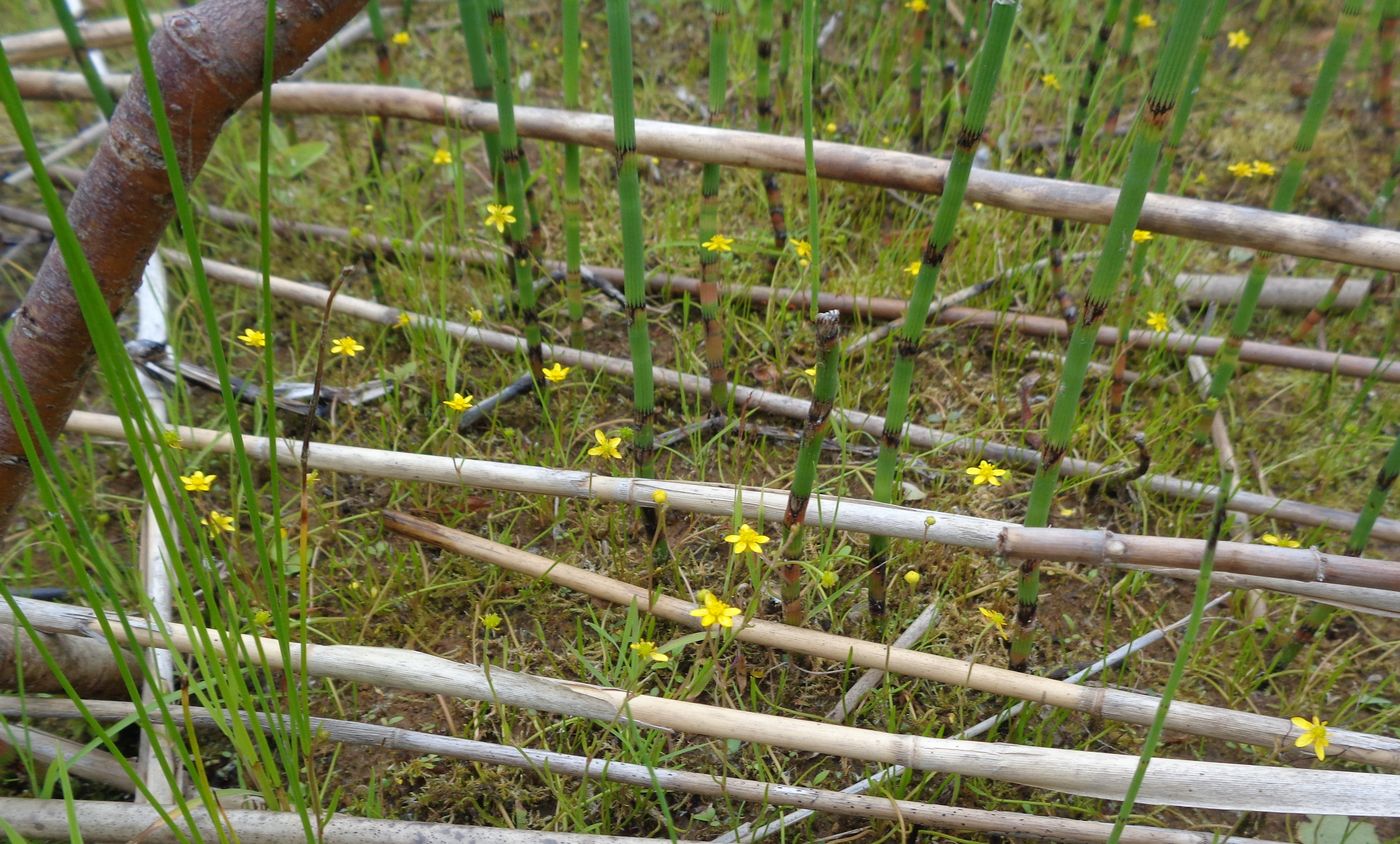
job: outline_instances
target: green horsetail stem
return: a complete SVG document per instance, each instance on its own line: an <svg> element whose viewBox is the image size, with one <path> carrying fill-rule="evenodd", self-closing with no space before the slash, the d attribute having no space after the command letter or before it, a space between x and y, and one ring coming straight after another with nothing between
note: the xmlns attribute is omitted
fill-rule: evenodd
<svg viewBox="0 0 1400 844"><path fill-rule="evenodd" d="M520 209L526 208L525 181L522 164L524 156L515 125L513 83L503 0L485 0L491 35L494 70L494 85L498 114L500 154L508 204L516 209L515 222L508 224L505 232L510 264L517 284L520 315L524 323L529 367L542 402L544 395L542 336L534 286L531 247L525 214Z"/></svg>
<svg viewBox="0 0 1400 844"><path fill-rule="evenodd" d="M64 0L51 0L51 5L84 79L104 117L110 119L115 109L115 102L102 81L82 37L73 14Z"/></svg>
<svg viewBox="0 0 1400 844"><path fill-rule="evenodd" d="M494 102L493 77L486 42L487 22L482 0L458 0L459 18L468 55L474 97L483 102ZM487 152L489 171L492 177L497 203L503 205L508 203L501 162L499 133L495 131L483 131L482 135Z"/></svg>
<svg viewBox="0 0 1400 844"><path fill-rule="evenodd" d="M929 21L931 10L927 9L914 10L914 22L910 30L910 64L907 78L908 88L908 108L911 148L917 152L924 150L926 139L924 113L925 55L930 30Z"/></svg>
<svg viewBox="0 0 1400 844"><path fill-rule="evenodd" d="M757 121L758 132L769 133L775 131L773 86L772 82L773 22L773 0L759 0L755 24L757 31L757 62L755 82ZM776 174L771 171L764 170L759 173L765 192L774 241L774 255L769 263L770 274L775 270L779 257L787 242L786 216L781 191ZM787 26L788 11L784 11L784 26Z"/></svg>
<svg viewBox="0 0 1400 844"><path fill-rule="evenodd" d="M702 171L702 190L699 220L699 256L700 268L698 292L704 332L703 348L710 380L710 397L714 414L722 416L727 412L729 390L725 358L725 342L723 324L720 315L720 252L706 246L717 233L720 178L719 164L704 164ZM711 0L710 62L708 92L709 110L707 125L714 126L723 121L728 80L728 50L732 11L731 0Z"/></svg>
<svg viewBox="0 0 1400 844"><path fill-rule="evenodd" d="M1226 525L1228 503L1233 483L1233 472L1227 468L1221 471L1219 483L1220 494L1216 497L1201 563L1196 580L1192 606L1177 654L1162 692L1154 717L1144 741L1141 753L1108 839L1109 844L1117 844L1131 816L1135 800L1162 736L1168 711L1183 678L1195 644L1198 638L1203 615L1209 598L1210 584L1217 547Z"/></svg>
<svg viewBox="0 0 1400 844"><path fill-rule="evenodd" d="M792 47L791 29L792 25L792 14L796 0L779 0L782 4L780 16L780 35L778 60L774 82L775 110L775 132L781 126L782 118L787 112L788 104L788 82L790 70Z"/></svg>
<svg viewBox="0 0 1400 844"><path fill-rule="evenodd" d="M905 320L896 339L897 357L891 377L885 423L877 461L874 494L876 501L893 502L896 471L907 416L916 358L942 264L951 246L975 151L984 132L984 126L1010 39L1017 6L1014 0L993 0L989 27L977 65L971 96L967 103L945 184L916 279ZM869 605L873 617L884 613L886 585L885 578L891 541L886 537L871 536L869 556Z"/></svg>
<svg viewBox="0 0 1400 844"><path fill-rule="evenodd" d="M815 323L818 357L813 397L803 429L795 470L784 517L785 535L781 551L783 563L781 593L786 623L797 627L803 623L805 614L801 594L801 544L806 512L814 484L820 454L829 424L829 415L836 398L841 356L840 341L840 311L833 310L818 314Z"/></svg>
<svg viewBox="0 0 1400 844"><path fill-rule="evenodd" d="M1081 318L1073 330L1060 382L1052 406L1049 428L1041 444L1041 459L1033 480L1024 524L1029 527L1047 526L1050 505L1057 487L1061 461L1069 447L1098 325L1114 294L1166 132L1204 16L1206 0L1185 0L1176 10L1154 79L1142 108L1123 184L1104 239L1102 252L1085 297ZM1010 668L1025 671L1032 650L1033 630L1039 595L1039 559L1022 560L1015 633L1011 646Z"/></svg>
<svg viewBox="0 0 1400 844"><path fill-rule="evenodd" d="M1304 112L1289 160L1280 177L1270 210L1284 213L1291 211L1307 160L1333 95L1338 77L1364 4L1361 0L1345 0L1335 29ZM1204 445L1208 440L1213 417L1225 397L1238 364L1240 348L1249 330L1263 286L1272 262L1270 253L1260 251L1256 254L1234 314L1226 341L1217 353L1207 400L1202 408L1195 435L1198 445Z"/></svg>
<svg viewBox="0 0 1400 844"><path fill-rule="evenodd" d="M820 265L821 251L819 224L819 183L816 176L814 145L815 125L815 94L817 59L817 0L804 0L801 20L803 43L802 113L804 139L804 156L808 203L807 240L812 255L806 268L811 289L809 304L810 318L815 321L818 314L818 304L820 289Z"/></svg>
<svg viewBox="0 0 1400 844"><path fill-rule="evenodd" d="M1107 114L1102 131L1104 141L1110 140L1116 130L1118 120L1127 95L1127 80L1132 66L1135 37L1138 28L1137 21L1142 9L1143 0L1130 0L1126 11L1124 32L1119 48L1116 65L1114 98Z"/></svg>
<svg viewBox="0 0 1400 844"><path fill-rule="evenodd" d="M1344 552L1348 556L1359 557L1364 551L1369 540L1372 529L1383 505L1400 472L1400 435L1392 443L1388 456L1377 474L1375 483L1358 517ZM1271 675L1286 669L1301 651L1324 629L1338 608L1328 604L1315 604L1295 630L1291 641L1280 650L1271 662L1269 671Z"/></svg>
<svg viewBox="0 0 1400 844"><path fill-rule="evenodd" d="M583 309L581 271L581 232L582 198L580 173L581 149L576 143L564 144L564 170L563 203L566 262L565 277L565 293L571 328L570 342L575 348L583 344L582 325ZM563 96L565 109L580 109L581 41L580 0L562 0L563 50Z"/></svg>
<svg viewBox="0 0 1400 844"><path fill-rule="evenodd" d="M643 228L635 126L631 32L628 0L607 0L609 55L617 164L617 179L623 246L624 291L629 315L629 343L631 355L635 420L637 426L633 442L634 457L637 475L647 479L655 476L654 417L655 413L653 367L648 318L645 306L645 277ZM666 555L665 545L658 535L655 509L645 508L650 536L655 539L658 556Z"/></svg>
<svg viewBox="0 0 1400 844"><path fill-rule="evenodd" d="M1119 16L1121 0L1108 0L1081 80L1072 118L1065 135L1062 154L1056 178L1067 181L1072 178L1078 159L1090 106L1107 50L1110 36ZM1053 291L1064 289L1063 246L1066 225L1063 218L1056 217L1052 219L1049 247L1049 272Z"/></svg>
<svg viewBox="0 0 1400 844"><path fill-rule="evenodd" d="M1205 24L1202 29L1199 45L1173 117L1172 125L1164 144L1161 162L1157 168L1153 192L1162 194L1166 191L1174 162L1184 136L1214 40L1218 34L1227 6L1226 0L1211 0L1212 4ZM1135 245L1131 268L1129 288L1124 298L1119 321L1119 337L1116 349L1110 392L1110 412L1117 413L1121 411L1125 399L1129 333L1135 318L1137 302L1145 276L1146 263L1154 241L1147 241Z"/></svg>

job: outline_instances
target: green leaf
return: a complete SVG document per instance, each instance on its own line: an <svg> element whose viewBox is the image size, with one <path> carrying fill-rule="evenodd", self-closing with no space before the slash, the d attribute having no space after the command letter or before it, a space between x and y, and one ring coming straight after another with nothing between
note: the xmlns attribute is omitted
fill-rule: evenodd
<svg viewBox="0 0 1400 844"><path fill-rule="evenodd" d="M1350 821L1348 817L1310 815L1308 820L1299 827L1299 844L1367 844L1379 844L1379 839L1374 826L1368 823Z"/></svg>

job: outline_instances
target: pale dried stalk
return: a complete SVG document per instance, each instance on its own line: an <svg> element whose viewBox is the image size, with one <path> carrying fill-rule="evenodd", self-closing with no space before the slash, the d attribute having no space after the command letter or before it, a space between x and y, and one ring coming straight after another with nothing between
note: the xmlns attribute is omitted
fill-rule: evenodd
<svg viewBox="0 0 1400 844"><path fill-rule="evenodd" d="M1139 225L1161 234L1400 272L1400 234L1387 230L1160 194L1148 194ZM495 105L420 89L389 86L299 82L273 85L273 110L281 113L359 116L372 114L481 131L498 130ZM795 174L806 173L802 139L737 130L640 120L636 121L638 154ZM1111 188L976 168L969 183L965 199L1013 211L1100 225L1109 223L1118 191ZM816 170L821 178L930 194L941 192L949 162L910 153L819 141L815 142ZM614 144L611 115L522 107L517 109L517 128L521 136L611 150ZM91 96L81 75L19 70L14 75L22 95L31 99L87 99ZM114 93L120 93L130 80L114 74L105 79ZM244 108L259 108L256 96Z"/></svg>
<svg viewBox="0 0 1400 844"><path fill-rule="evenodd" d="M835 722L843 722L849 715L857 710L865 697L881 680L887 672L880 669L870 669L863 673L844 695L840 701L823 716L824 720ZM936 602L928 605L901 633L892 644L894 648L909 649L921 639L938 616L939 608Z"/></svg>
<svg viewBox="0 0 1400 844"><path fill-rule="evenodd" d="M350 721L310 717L310 729L336 742L494 764L555 775L605 780L670 791L741 800L763 804L804 807L804 817L815 811L858 818L879 818L941 829L996 833L1073 842L1101 842L1107 840L1112 824L923 803L685 771L511 746ZM1128 827L1120 840L1140 844L1212 844L1223 841L1232 844L1271 844L1257 839L1219 838L1207 833L1144 827ZM13 718L25 714L31 717L76 718L78 709L68 700L0 697L0 714ZM128 717L136 710L130 703L85 700L85 707L99 722ZM228 715L191 706L188 720L181 709L171 711L176 723L222 728ZM267 725L269 717L260 714L257 721Z"/></svg>
<svg viewBox="0 0 1400 844"><path fill-rule="evenodd" d="M1155 715L1158 697L1113 689L1086 689L1061 681L837 635L750 618L734 622L737 638L782 650L979 690L1137 724L1149 724ZM688 628L698 627L698 620L689 614L696 604L650 592L643 588L400 513L385 512L385 525L394 531L458 553L622 605L636 604L641 610ZM1191 734L1270 747L1287 746L1296 730L1288 720L1175 701L1166 721L1170 728ZM1393 767L1400 765L1400 740L1348 732L1348 751L1358 758Z"/></svg>
<svg viewBox="0 0 1400 844"><path fill-rule="evenodd" d="M1257 307L1306 311L1318 304L1331 289L1334 279L1276 276L1266 278ZM1246 281L1246 276L1210 274L1181 274L1174 278L1178 296L1182 301L1193 304L1217 303L1232 304L1238 302ZM1346 282L1332 306L1338 310L1357 308L1370 292L1371 282L1365 279L1353 279Z"/></svg>
<svg viewBox="0 0 1400 844"><path fill-rule="evenodd" d="M344 295L335 296L333 311L385 325L396 325L400 314L408 315L411 325L443 331L451 336L509 354L519 354L525 341L513 336L432 317ZM1304 525L1351 531L1358 516L1352 512L1238 490L1231 498L1231 509ZM1030 466L1036 465L1040 457L1034 450L1000 444L977 437L957 435L910 423L903 434L915 449L944 449L952 453ZM811 401L734 384L734 405L750 410L757 409L795 419L806 419ZM1131 483L1162 495L1193 501L1213 502L1220 490L1214 485L1150 473ZM633 374L630 360L546 344L543 352L554 360L627 379ZM328 293L322 289L272 276L272 295L323 310ZM226 263L205 259L204 264L208 278L258 290L262 283L259 274ZM709 379L654 366L654 382L703 397L709 395ZM884 425L883 417L838 407L831 411L849 429L858 429L878 438ZM1096 477L1122 469L1066 456L1060 470L1065 476ZM1400 520L1378 519L1371 535L1390 541L1400 541ZM171 250L162 252L171 262L188 261L182 254ZM1400 364L1390 369L1400 377ZM1063 320L1051 320L1064 330Z"/></svg>
<svg viewBox="0 0 1400 844"><path fill-rule="evenodd" d="M87 749L84 744L30 727L12 724L0 718L0 751L7 747L25 754L44 767L50 766L59 758L64 759L64 767L69 776L106 785L127 792L132 792L136 789L127 773L112 755L100 748Z"/></svg>
<svg viewBox="0 0 1400 844"><path fill-rule="evenodd" d="M575 498L583 498L637 505L653 501L654 491L666 491L669 506L676 511L731 515L735 507L768 521L780 521L789 495L785 490L684 481L600 475L588 471L311 443L307 466L323 470ZM835 496L815 495L807 505L806 522L828 528L978 549L1002 555L1113 566L1131 563L1194 571L1198 567L1205 542L1198 539L1129 535L1100 530L1020 527L1006 522ZM1360 587L1391 594L1400 593L1400 562L1326 554L1310 549L1220 543L1215 567L1225 572ZM122 436L118 417L75 411L69 419L67 431L117 438ZM229 435L210 429L179 426L174 429L187 446L227 452L232 447ZM271 449L269 439L244 435L245 451L251 459L267 460ZM280 459L296 459L292 440L276 441Z"/></svg>
<svg viewBox="0 0 1400 844"><path fill-rule="evenodd" d="M8 60L15 65L51 58L68 56L71 52L69 44L61 28L53 28L7 36L0 40L0 46L5 52ZM129 19L123 17L97 22L79 22L78 29L85 45L91 49L129 46L132 42L132 33ZM152 32L162 26L163 18L158 12L146 15Z"/></svg>
<svg viewBox="0 0 1400 844"><path fill-rule="evenodd" d="M1137 759L1106 753L948 740L888 733L628 693L622 690L459 663L412 650L363 646L283 644L274 639L206 631L213 654L226 658L224 642L232 643L248 661L277 670L490 702L609 723L626 722L640 728L655 728L876 762L901 764L914 769L981 777L1102 799L1122 800ZM1152 762L1137 799L1140 803L1242 811L1400 816L1400 776L1319 769L1294 769L1157 758ZM101 627L93 610L17 597L14 602L37 630L96 636ZM184 625L170 624L165 632L150 631L139 619L127 619L132 635L119 625L111 632L119 641L194 653L199 639ZM1337 730L1332 746L1344 748L1337 756L1380 764L1397 764L1396 750L1363 749L1362 744L1400 744L1394 741ZM0 606L0 622L15 623L9 604ZM1282 743L1288 736L1275 730L1272 741ZM1110 718L1105 701L1095 710ZM1062 684L1080 695L1087 690ZM1249 720L1236 712L1231 721ZM885 646L864 643L883 653Z"/></svg>

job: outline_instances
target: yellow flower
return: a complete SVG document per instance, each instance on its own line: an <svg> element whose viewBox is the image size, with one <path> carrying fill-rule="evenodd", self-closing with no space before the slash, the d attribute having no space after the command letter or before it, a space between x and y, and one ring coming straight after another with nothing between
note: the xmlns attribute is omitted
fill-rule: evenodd
<svg viewBox="0 0 1400 844"><path fill-rule="evenodd" d="M1301 542L1287 535L1276 535L1267 533L1259 537L1263 543L1268 545L1287 548L1301 548Z"/></svg>
<svg viewBox="0 0 1400 844"><path fill-rule="evenodd" d="M1061 90L1061 85L1056 74L1052 73L1046 73L1040 77L1040 80L1044 86L1053 90Z"/></svg>
<svg viewBox="0 0 1400 844"><path fill-rule="evenodd" d="M399 31L392 36L392 40L395 45L404 46L411 42L411 38L408 32L404 31Z"/></svg>
<svg viewBox="0 0 1400 844"><path fill-rule="evenodd" d="M251 328L245 328L241 335L239 335L237 339L246 345L253 348L263 348L266 344L266 337L264 332Z"/></svg>
<svg viewBox="0 0 1400 844"><path fill-rule="evenodd" d="M211 490L214 482L218 477L215 475L206 475L201 471L197 470L188 476L179 476L182 483L186 491L193 492L207 492Z"/></svg>
<svg viewBox="0 0 1400 844"><path fill-rule="evenodd" d="M1033 171L1035 176L1044 176L1046 173L1046 169L1041 166L1036 166Z"/></svg>
<svg viewBox="0 0 1400 844"><path fill-rule="evenodd" d="M487 206L488 215L482 224L488 227L495 226L499 233L504 233L506 225L516 223L517 219L513 214L514 207L510 205L498 205L490 202Z"/></svg>
<svg viewBox="0 0 1400 844"><path fill-rule="evenodd" d="M458 392L454 392L451 400L444 400L442 403L453 411L462 412L468 410L473 404L473 395L467 395L465 396Z"/></svg>
<svg viewBox="0 0 1400 844"><path fill-rule="evenodd" d="M704 603L702 607L690 611L690 615L699 618L703 629L717 624L722 627L732 628L734 617L740 614L740 609L729 605L715 596L707 590L703 590L696 596L701 598Z"/></svg>
<svg viewBox="0 0 1400 844"><path fill-rule="evenodd" d="M812 258L812 248L810 243L804 240L793 238L790 242L799 258L808 259Z"/></svg>
<svg viewBox="0 0 1400 844"><path fill-rule="evenodd" d="M483 322L484 318L484 313L480 308L472 307L468 309L467 314L469 319L472 324L479 324Z"/></svg>
<svg viewBox="0 0 1400 844"><path fill-rule="evenodd" d="M1132 239L1134 243L1143 243L1153 240L1153 235L1150 231L1138 229L1135 229L1132 234Z"/></svg>
<svg viewBox="0 0 1400 844"><path fill-rule="evenodd" d="M808 378L815 379L817 375L817 371L816 367L811 367L803 370L803 374L807 376Z"/></svg>
<svg viewBox="0 0 1400 844"><path fill-rule="evenodd" d="M212 510L207 517L201 519L201 525L207 527L211 535L217 537L221 532L232 533L236 530L233 517L222 513L216 510Z"/></svg>
<svg viewBox="0 0 1400 844"><path fill-rule="evenodd" d="M657 650L653 642L644 640L629 644L630 649L638 654L641 659L649 659L659 663L669 661L669 656Z"/></svg>
<svg viewBox="0 0 1400 844"><path fill-rule="evenodd" d="M400 312L396 320L396 326L401 328L409 326L411 323L411 318L407 312Z"/></svg>
<svg viewBox="0 0 1400 844"><path fill-rule="evenodd" d="M354 357L358 352L366 350L364 346L360 344L351 336L346 336L333 340L330 350L332 354L341 355L348 357Z"/></svg>
<svg viewBox="0 0 1400 844"><path fill-rule="evenodd" d="M595 438L597 445L588 449L588 455L613 459L621 459L622 456L618 448L622 437L609 437L600 429L595 429Z"/></svg>
<svg viewBox="0 0 1400 844"><path fill-rule="evenodd" d="M970 467L965 470L967 475L973 475L973 485L990 484L994 486L1001 486L1000 478L1009 474L1008 470L1000 469L993 463L983 460L975 467Z"/></svg>
<svg viewBox="0 0 1400 844"><path fill-rule="evenodd" d="M838 582L838 576L836 572L831 570L827 570L822 572L820 579L821 586L826 589L834 587Z"/></svg>
<svg viewBox="0 0 1400 844"><path fill-rule="evenodd" d="M167 430L162 433L162 440L167 447L177 450L183 450L183 444L178 434L175 431Z"/></svg>
<svg viewBox="0 0 1400 844"><path fill-rule="evenodd" d="M501 617L494 613L489 613L482 617L481 621L484 627L489 631L494 631L498 629L502 621Z"/></svg>
<svg viewBox="0 0 1400 844"><path fill-rule="evenodd" d="M908 265L906 265L903 271L907 274L917 276L920 270L923 261L918 260L910 262Z"/></svg>
<svg viewBox="0 0 1400 844"><path fill-rule="evenodd" d="M1242 51L1251 43L1251 37L1242 29L1230 32L1227 34L1227 44L1228 48L1236 49Z"/></svg>
<svg viewBox="0 0 1400 844"><path fill-rule="evenodd" d="M1144 12L1134 17L1134 22L1137 27L1143 29L1148 29L1156 26L1156 22L1151 14Z"/></svg>
<svg viewBox="0 0 1400 844"><path fill-rule="evenodd" d="M452 164L453 161L451 152L442 148L440 148L435 151L432 159L432 163L439 166Z"/></svg>
<svg viewBox="0 0 1400 844"><path fill-rule="evenodd" d="M916 14L926 12L929 8L927 0L909 0L903 6Z"/></svg>
<svg viewBox="0 0 1400 844"><path fill-rule="evenodd" d="M828 122L824 127L827 134L835 134L838 128L836 122Z"/></svg>
<svg viewBox="0 0 1400 844"><path fill-rule="evenodd" d="M1006 629L1007 620L1004 614L998 611L990 609L984 606L979 606L978 611L988 622L994 626L999 636L1004 639L1008 638L1008 633Z"/></svg>
<svg viewBox="0 0 1400 844"><path fill-rule="evenodd" d="M1162 312L1149 311L1146 322L1153 330L1159 333L1163 333L1169 331L1169 323L1166 314Z"/></svg>
<svg viewBox="0 0 1400 844"><path fill-rule="evenodd" d="M706 250L714 252L732 252L732 247L733 239L717 233L701 244Z"/></svg>
<svg viewBox="0 0 1400 844"><path fill-rule="evenodd" d="M557 383L564 381L572 367L565 367L555 361L553 366L542 370L542 373L548 381Z"/></svg>
<svg viewBox="0 0 1400 844"><path fill-rule="evenodd" d="M756 554L762 554L761 546L769 542L770 538L752 529L748 524L744 522L737 533L725 536L725 541L733 544L733 554L741 554L748 550Z"/></svg>
<svg viewBox="0 0 1400 844"><path fill-rule="evenodd" d="M1276 168L1269 162L1259 160L1255 159L1251 164L1251 168L1254 175L1267 176L1272 176L1276 175Z"/></svg>
<svg viewBox="0 0 1400 844"><path fill-rule="evenodd" d="M654 503L659 506L666 505L668 502L668 495L666 491L658 489L653 492L651 497Z"/></svg>
<svg viewBox="0 0 1400 844"><path fill-rule="evenodd" d="M916 570L909 570L904 574L903 579L910 587L915 587L921 581L921 574Z"/></svg>
<svg viewBox="0 0 1400 844"><path fill-rule="evenodd" d="M1331 743L1328 737L1326 726L1329 721L1320 721L1315 715L1311 721L1301 717L1294 717L1290 719L1292 724L1304 732L1295 741L1295 747L1301 748L1313 745L1317 758L1321 761L1325 760L1325 750Z"/></svg>

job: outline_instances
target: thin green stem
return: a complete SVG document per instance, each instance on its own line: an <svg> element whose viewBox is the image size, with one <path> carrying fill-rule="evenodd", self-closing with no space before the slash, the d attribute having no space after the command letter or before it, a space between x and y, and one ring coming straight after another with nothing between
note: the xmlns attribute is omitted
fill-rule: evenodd
<svg viewBox="0 0 1400 844"><path fill-rule="evenodd" d="M703 348L710 380L710 398L713 412L717 415L726 415L729 402L729 391L723 321L720 314L720 249L711 241L718 232L718 212L720 177L720 165L711 163L702 167L702 187L699 220L699 297L703 326ZM714 126L722 122L728 82L728 52L732 13L732 0L710 0L711 15L708 125Z"/></svg>
<svg viewBox="0 0 1400 844"><path fill-rule="evenodd" d="M579 145L570 143L564 146L564 177L563 200L566 261L565 280L566 299L571 328L570 341L572 346L581 348L583 341L582 323L583 311L581 272L581 234L582 200L580 172L581 152ZM564 108L569 109L580 109L581 44L580 25L580 0L562 0L563 31L563 86Z"/></svg>

